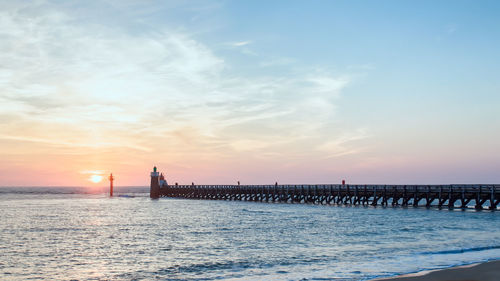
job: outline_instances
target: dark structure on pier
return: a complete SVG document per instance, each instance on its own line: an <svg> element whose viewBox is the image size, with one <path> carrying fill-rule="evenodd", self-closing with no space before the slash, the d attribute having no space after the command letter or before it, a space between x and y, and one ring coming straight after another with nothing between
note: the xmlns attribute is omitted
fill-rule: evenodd
<svg viewBox="0 0 500 281"><path fill-rule="evenodd" d="M448 208L460 208L464 209L473 206L477 209L487 209L496 210L500 200L500 185L491 184L479 185L347 185L343 184L339 185L332 184L320 185L196 185L167 185L165 181L160 181L160 176L155 168L151 174L150 198L169 197L196 199L229 200L269 202L356 205L387 206L417 206Z"/></svg>

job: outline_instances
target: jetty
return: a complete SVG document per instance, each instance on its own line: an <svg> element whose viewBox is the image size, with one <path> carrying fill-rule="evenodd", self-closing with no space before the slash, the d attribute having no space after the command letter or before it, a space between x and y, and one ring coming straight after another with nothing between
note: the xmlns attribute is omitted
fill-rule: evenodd
<svg viewBox="0 0 500 281"><path fill-rule="evenodd" d="M439 185L369 185L347 184L308 184L294 185L284 184L264 185L197 185L193 184L189 185L168 185L163 176L155 168L151 174L150 197L154 199L162 197L167 197L193 199L254 201L261 202L294 203L326 204L331 205L357 205L372 206L433 207L454 209L459 208L463 209L472 208L479 210L485 209L496 210L500 202L500 185L494 184L461 184Z"/></svg>

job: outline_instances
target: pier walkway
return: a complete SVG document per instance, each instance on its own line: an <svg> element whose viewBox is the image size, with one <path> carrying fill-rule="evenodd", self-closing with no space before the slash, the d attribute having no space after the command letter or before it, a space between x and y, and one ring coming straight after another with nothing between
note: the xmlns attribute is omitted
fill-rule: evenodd
<svg viewBox="0 0 500 281"><path fill-rule="evenodd" d="M151 175L151 181L150 198L166 197L215 200L233 200L267 202L351 205L392 206L401 206L451 208L460 208L465 209L471 207L479 210L484 209L496 210L500 202L500 185L495 184L441 185L339 185L332 184L314 185L196 185L167 185L165 181L159 179L159 173L155 170Z"/></svg>
<svg viewBox="0 0 500 281"><path fill-rule="evenodd" d="M247 185L243 186L231 185L172 185L160 187L157 197L163 196L168 197L196 199L253 201L268 202L297 203L332 204L386 206L418 206L446 208L466 208L472 204L477 210L485 208L495 210L500 202L500 185L415 185L411 186L397 185Z"/></svg>

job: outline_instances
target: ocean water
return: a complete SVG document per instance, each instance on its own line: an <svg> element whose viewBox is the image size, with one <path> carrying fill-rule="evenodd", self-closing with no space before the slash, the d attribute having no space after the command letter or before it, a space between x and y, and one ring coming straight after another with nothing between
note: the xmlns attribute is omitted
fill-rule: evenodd
<svg viewBox="0 0 500 281"><path fill-rule="evenodd" d="M118 194L125 193L130 196L109 198L106 194L89 192L84 188L0 188L0 280L48 279L81 280L234 280L368 280L373 278L472 263L500 258L500 212L482 211L441 210L420 208L397 208L336 206L177 199L163 198L151 201L146 188L117 189Z"/></svg>

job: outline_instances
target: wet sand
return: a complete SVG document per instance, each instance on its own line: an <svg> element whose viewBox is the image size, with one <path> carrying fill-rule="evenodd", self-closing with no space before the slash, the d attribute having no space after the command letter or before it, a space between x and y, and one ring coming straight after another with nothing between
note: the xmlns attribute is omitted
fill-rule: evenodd
<svg viewBox="0 0 500 281"><path fill-rule="evenodd" d="M380 281L384 280L397 281L401 280L402 281L500 281L500 260L496 260L479 264L455 267L441 270L430 271L426 271L418 273L398 276L388 278L376 279L374 280Z"/></svg>

